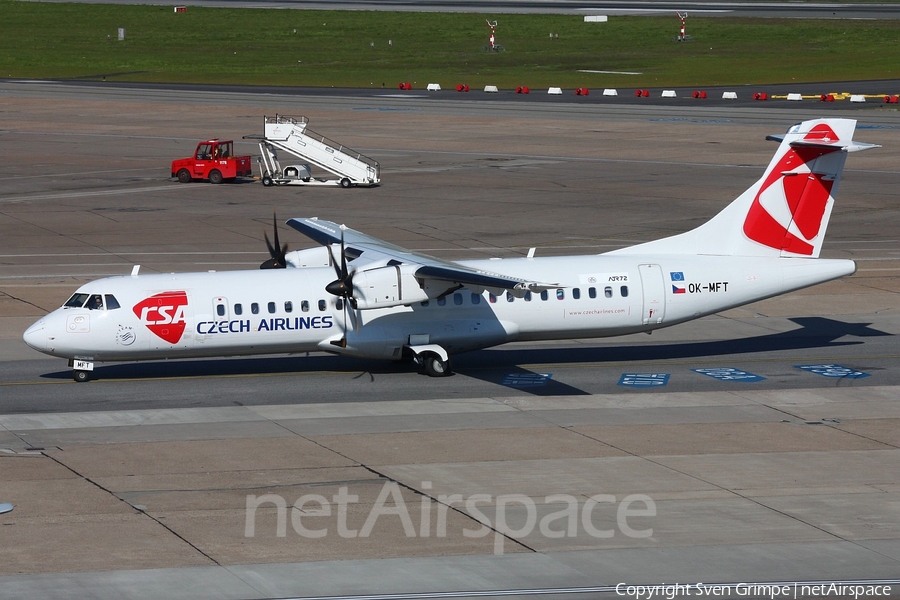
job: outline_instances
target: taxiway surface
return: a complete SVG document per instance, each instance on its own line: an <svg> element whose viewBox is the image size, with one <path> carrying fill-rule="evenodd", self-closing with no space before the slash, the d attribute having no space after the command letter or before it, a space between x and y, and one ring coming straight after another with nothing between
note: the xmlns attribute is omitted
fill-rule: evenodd
<svg viewBox="0 0 900 600"><path fill-rule="evenodd" d="M272 217L321 216L410 248L452 259L526 254L596 253L691 228L711 216L759 177L775 146L764 137L820 112L812 101L781 108L615 106L560 103L459 102L375 94L353 97L144 90L5 82L0 89L0 500L17 506L1 518L0 597L120 597L137 589L141 597L239 598L589 587L629 583L893 578L900 572L900 356L898 140L900 113L885 107L828 110L860 120L856 138L885 147L849 158L822 256L857 259L859 272L848 278L642 337L549 344L519 344L457 357L454 377L435 381L405 367L326 356L257 358L100 366L94 383L74 384L63 361L40 356L20 342L24 328L91 278L128 273L136 263L146 272L255 268L266 256L263 234ZM183 185L168 179L169 160L190 153L202 137L234 138L241 153L258 153L242 136L261 132L264 114L309 116L311 128L381 161L383 185L372 189ZM358 497L346 515L348 529L361 530L382 493L404 499L414 531L397 515L381 515L368 537L338 535L337 503L341 488ZM334 505L331 517L303 506L285 513L285 536L278 536L278 501L258 508L249 534L248 497L269 494L291 504L312 494ZM629 537L617 521L616 503L633 496L649 497L656 512L633 517L632 530L653 530L651 537ZM574 498L579 516L570 531L566 517L543 531L537 523L558 509L552 495ZM722 381L696 369L736 369L761 379ZM478 496L491 529L480 538L478 516L464 502ZM281 237L296 249L308 243L283 228ZM319 539L305 535L298 523L329 532ZM585 526L584 506L596 509Z"/></svg>

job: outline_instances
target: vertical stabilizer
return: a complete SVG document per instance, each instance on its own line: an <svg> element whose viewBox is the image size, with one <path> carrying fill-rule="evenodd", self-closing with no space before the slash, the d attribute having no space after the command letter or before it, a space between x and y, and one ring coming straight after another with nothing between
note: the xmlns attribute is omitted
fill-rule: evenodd
<svg viewBox="0 0 900 600"><path fill-rule="evenodd" d="M711 220L692 231L655 241L615 251L609 254L695 254L737 256L791 257L818 257L821 249L847 153L878 146L852 142L856 121L849 119L816 119L793 125L784 136L769 136L781 143L763 176L752 186Z"/></svg>

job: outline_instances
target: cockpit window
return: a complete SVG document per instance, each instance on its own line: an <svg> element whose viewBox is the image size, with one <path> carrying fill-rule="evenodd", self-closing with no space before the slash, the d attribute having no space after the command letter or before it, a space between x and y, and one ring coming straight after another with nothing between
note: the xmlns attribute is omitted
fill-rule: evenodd
<svg viewBox="0 0 900 600"><path fill-rule="evenodd" d="M105 294L105 305L104 302L104 295L100 294L95 294L75 293L64 305L64 307L77 308L83 307L92 310L113 310L121 308L120 304L114 296L110 294Z"/></svg>
<svg viewBox="0 0 900 600"><path fill-rule="evenodd" d="M75 307L79 308L83 306L89 295L82 293L75 293L64 305L64 307Z"/></svg>
<svg viewBox="0 0 900 600"><path fill-rule="evenodd" d="M92 294L88 300L86 307L91 310L102 310L104 306L103 303L103 299L102 295L98 294Z"/></svg>

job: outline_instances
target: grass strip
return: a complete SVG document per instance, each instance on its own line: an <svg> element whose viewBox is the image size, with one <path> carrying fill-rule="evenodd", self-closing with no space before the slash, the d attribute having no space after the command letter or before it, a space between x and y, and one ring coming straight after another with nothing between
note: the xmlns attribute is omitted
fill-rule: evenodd
<svg viewBox="0 0 900 600"><path fill-rule="evenodd" d="M395 88L400 81L409 81L418 89L433 81L447 88L463 82L478 90L485 85L573 88L695 86L837 81L900 78L900 21L817 20L689 17L687 31L693 41L676 42L680 22L672 17L611 17L607 23L585 23L580 16L293 10L189 7L186 12L174 12L173 7L0 1L0 76L15 78L100 79L130 81L302 86ZM498 21L497 42L504 50L489 52L486 18ZM118 40L117 30L125 28L125 40ZM580 70L622 73L585 73Z"/></svg>

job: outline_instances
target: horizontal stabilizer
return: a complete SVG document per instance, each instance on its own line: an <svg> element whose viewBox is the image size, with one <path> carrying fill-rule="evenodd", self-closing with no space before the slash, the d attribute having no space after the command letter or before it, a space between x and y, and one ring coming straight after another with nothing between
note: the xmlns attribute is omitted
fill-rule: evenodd
<svg viewBox="0 0 900 600"><path fill-rule="evenodd" d="M851 140L847 141L835 140L830 141L801 139L789 142L791 147L798 147L803 146L810 147L837 148L849 152L856 152L881 147L881 145L858 142ZM768 141L776 141L780 143L784 140L785 135L769 135L764 138Z"/></svg>

